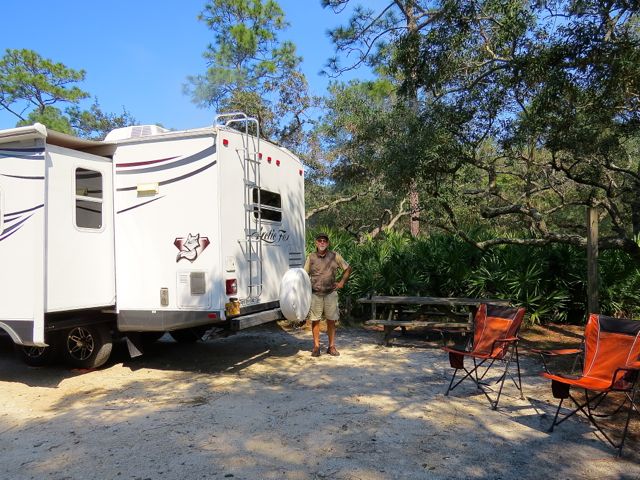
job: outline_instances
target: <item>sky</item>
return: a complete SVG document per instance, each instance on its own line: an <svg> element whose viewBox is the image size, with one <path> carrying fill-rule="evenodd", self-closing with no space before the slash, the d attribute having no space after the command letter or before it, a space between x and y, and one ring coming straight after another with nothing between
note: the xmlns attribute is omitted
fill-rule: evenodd
<svg viewBox="0 0 640 480"><path fill-rule="evenodd" d="M196 20L206 0L112 0L94 3L86 0L31 0L27 3L16 0L2 0L3 21L0 30L0 56L8 49L30 49L47 58L72 68L86 70L86 80L77 86L97 98L103 112L121 113L124 106L139 124L160 124L167 128L182 129L202 127L213 123L216 111L199 109L182 90L187 76L205 73L206 65L202 55L213 38L205 23ZM331 79L318 74L335 51L326 30L347 22L347 14L336 15L332 10L322 8L319 0L278 0L291 26L280 35L283 40L292 40L303 59L302 68L314 94L323 95ZM0 129L14 127L18 118L4 111L0 111ZM347 80L364 73L354 72L340 79ZM82 104L87 109L90 102Z"/></svg>

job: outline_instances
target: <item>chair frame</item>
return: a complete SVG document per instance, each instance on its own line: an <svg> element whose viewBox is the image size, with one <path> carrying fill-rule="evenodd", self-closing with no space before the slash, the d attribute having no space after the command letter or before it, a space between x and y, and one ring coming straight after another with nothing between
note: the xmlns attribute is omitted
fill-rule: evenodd
<svg viewBox="0 0 640 480"><path fill-rule="evenodd" d="M500 399L506 378L508 375L520 393L520 398L524 399L518 348L518 334L520 326L519 324L513 336L494 340L489 354L479 354L473 351L470 338L465 351L444 346L443 350L448 352L451 366L455 369L445 395L446 396L466 379L468 378L474 382L477 389L483 393L489 402L492 409L496 411ZM487 390L488 383L482 381L497 359L505 364L502 374L494 383L500 384L495 401L492 399ZM517 367L517 381L509 372L509 367L514 359ZM470 370L464 365L464 356L472 357L474 366ZM459 370L464 370L465 374L454 383ZM519 309L517 315L524 315L524 309ZM480 369L484 367L484 371L479 375ZM485 366L486 362L490 363Z"/></svg>

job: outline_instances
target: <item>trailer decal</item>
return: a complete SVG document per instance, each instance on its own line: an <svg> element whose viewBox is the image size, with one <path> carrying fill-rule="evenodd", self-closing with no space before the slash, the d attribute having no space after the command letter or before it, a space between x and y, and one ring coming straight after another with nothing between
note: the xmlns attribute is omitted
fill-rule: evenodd
<svg viewBox="0 0 640 480"><path fill-rule="evenodd" d="M178 158L178 156L172 156L174 157L170 157L162 159L157 160L145 161L125 163L120 163L116 164L116 167L121 168L127 168L137 166L149 165L166 161L172 160L176 158Z"/></svg>
<svg viewBox="0 0 640 480"><path fill-rule="evenodd" d="M214 145L194 154L177 161L163 165L146 168L124 171L117 171L117 175L127 175L143 173L155 172L169 169L189 164L210 156L216 152L216 147ZM156 161L150 161L150 163L156 163L164 160L158 160ZM139 164L143 164L146 162L134 162ZM166 160L170 160L178 157L173 157ZM133 165L131 164L118 164L121 165Z"/></svg>
<svg viewBox="0 0 640 480"><path fill-rule="evenodd" d="M1 175L5 177L12 178L30 180L43 180L46 178L43 176L24 176L14 175L4 174L0 174Z"/></svg>
<svg viewBox="0 0 640 480"><path fill-rule="evenodd" d="M261 233L255 232L251 235L253 239L259 239L263 242L269 245L278 245L282 242L288 242L290 235L286 230L282 229L266 229L262 226Z"/></svg>
<svg viewBox="0 0 640 480"><path fill-rule="evenodd" d="M4 215L5 221L9 221L14 219L16 218L9 218L7 217L19 216L24 213L26 213L34 211L40 208L44 207L44 204L40 204L40 205L33 207L29 209L13 212L9 212Z"/></svg>
<svg viewBox="0 0 640 480"><path fill-rule="evenodd" d="M9 237L21 229L24 223L32 217L36 213L32 213L25 218L19 217L14 217L7 221L6 216L11 215L10 213L5 216L5 222L12 222L16 220L20 220L18 222L10 226L5 228L0 234L0 241L2 241ZM26 210L29 211L35 210L41 208L45 205L44 204L39 206L32 209Z"/></svg>
<svg viewBox="0 0 640 480"><path fill-rule="evenodd" d="M126 212L145 205L160 199L164 198L166 196L160 196L162 197L155 198L139 204L120 210L116 212L118 214Z"/></svg>
<svg viewBox="0 0 640 480"><path fill-rule="evenodd" d="M165 185L180 181L200 173L215 165L218 162L215 159L214 161L192 172L176 177L172 179L162 181L157 183L160 186ZM119 188L116 190L119 192L124 191L128 191L137 190L137 185L135 186Z"/></svg>
<svg viewBox="0 0 640 480"><path fill-rule="evenodd" d="M208 237L200 237L200 234L193 235L189 233L186 239L183 237L178 237L174 240L174 244L180 251L176 258L176 263L183 259L187 259L192 263L196 260L199 254L203 252L210 243Z"/></svg>

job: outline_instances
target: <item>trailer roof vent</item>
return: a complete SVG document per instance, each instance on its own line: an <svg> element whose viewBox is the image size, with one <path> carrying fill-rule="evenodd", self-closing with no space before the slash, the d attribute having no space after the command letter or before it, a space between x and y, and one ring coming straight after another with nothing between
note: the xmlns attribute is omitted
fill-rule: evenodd
<svg viewBox="0 0 640 480"><path fill-rule="evenodd" d="M105 141L115 141L135 138L151 136L169 132L169 130L156 125L143 125L139 126L131 126L115 129L108 133L105 138Z"/></svg>

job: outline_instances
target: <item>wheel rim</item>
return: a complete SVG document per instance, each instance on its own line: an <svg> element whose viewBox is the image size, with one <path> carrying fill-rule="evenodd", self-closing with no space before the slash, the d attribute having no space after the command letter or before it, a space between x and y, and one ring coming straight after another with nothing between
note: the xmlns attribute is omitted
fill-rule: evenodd
<svg viewBox="0 0 640 480"><path fill-rule="evenodd" d="M39 347L31 346L29 347L23 347L24 354L28 357L32 359L37 359L41 357L45 354L45 351L46 347Z"/></svg>
<svg viewBox="0 0 640 480"><path fill-rule="evenodd" d="M87 328L81 327L76 327L70 331L67 338L67 351L72 358L76 360L86 360L93 354L95 347L95 341L93 336Z"/></svg>

